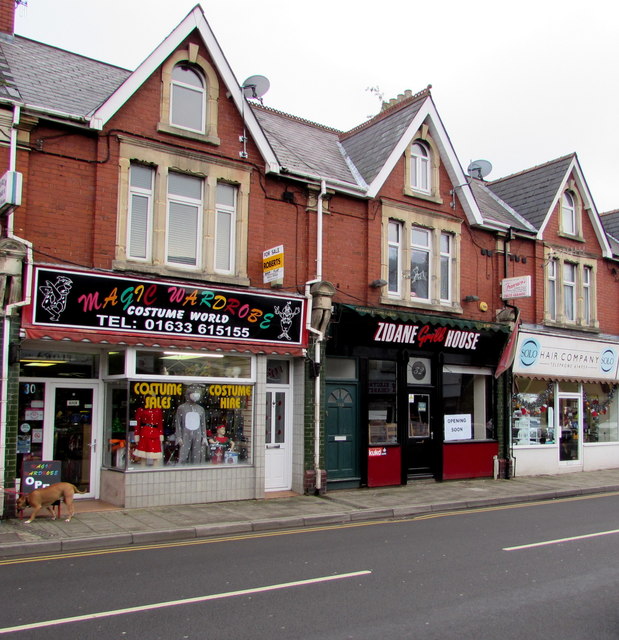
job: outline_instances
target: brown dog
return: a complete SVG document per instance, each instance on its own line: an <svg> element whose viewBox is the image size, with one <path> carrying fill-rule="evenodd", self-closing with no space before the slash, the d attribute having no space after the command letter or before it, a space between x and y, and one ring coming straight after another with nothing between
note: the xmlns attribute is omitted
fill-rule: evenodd
<svg viewBox="0 0 619 640"><path fill-rule="evenodd" d="M31 493L20 496L16 503L17 509L21 511L24 507L29 506L33 508L30 518L24 523L30 524L37 516L40 510L46 506L52 515L52 519L56 518L52 505L55 502L64 500L68 511L68 516L65 521L69 523L74 514L73 497L75 493L85 493L85 491L79 491L73 484L64 482L59 482L43 488L33 490Z"/></svg>

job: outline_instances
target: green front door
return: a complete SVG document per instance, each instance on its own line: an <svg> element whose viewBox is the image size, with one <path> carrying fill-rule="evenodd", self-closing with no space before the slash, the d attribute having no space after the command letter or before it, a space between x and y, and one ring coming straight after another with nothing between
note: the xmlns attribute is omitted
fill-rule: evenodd
<svg viewBox="0 0 619 640"><path fill-rule="evenodd" d="M347 384L327 383L326 450L327 479L329 488L355 487L360 485L359 444L359 429L357 417L357 387L353 384Z"/></svg>

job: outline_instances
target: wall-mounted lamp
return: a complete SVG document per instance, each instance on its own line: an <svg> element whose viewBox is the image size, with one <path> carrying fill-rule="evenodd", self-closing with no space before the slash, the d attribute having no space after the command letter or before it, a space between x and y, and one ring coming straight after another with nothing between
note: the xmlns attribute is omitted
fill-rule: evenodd
<svg viewBox="0 0 619 640"><path fill-rule="evenodd" d="M372 281L369 286L373 288L381 288L387 285L388 283L386 280L382 279L375 279L377 280Z"/></svg>
<svg viewBox="0 0 619 640"><path fill-rule="evenodd" d="M468 295L462 300L465 302L474 302L479 301L480 298L478 296L472 295Z"/></svg>

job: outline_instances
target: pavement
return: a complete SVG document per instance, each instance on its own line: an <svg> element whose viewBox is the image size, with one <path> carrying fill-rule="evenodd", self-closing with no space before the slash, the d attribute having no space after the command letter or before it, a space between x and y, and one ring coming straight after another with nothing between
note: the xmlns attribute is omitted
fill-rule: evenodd
<svg viewBox="0 0 619 640"><path fill-rule="evenodd" d="M474 479L437 482L431 479L415 480L404 486L330 491L324 496L285 494L274 494L267 499L132 509L118 508L97 500L75 500L76 513L72 521L52 520L48 513L42 514L31 524L25 524L26 518L0 520L0 557L24 556L166 542L170 541L378 520L406 519L425 514L615 492L619 492L619 469L512 478L508 480Z"/></svg>

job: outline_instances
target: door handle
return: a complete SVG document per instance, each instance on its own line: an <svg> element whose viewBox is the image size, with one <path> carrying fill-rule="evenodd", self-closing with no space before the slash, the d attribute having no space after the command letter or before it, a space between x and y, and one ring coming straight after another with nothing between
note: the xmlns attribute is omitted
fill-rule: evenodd
<svg viewBox="0 0 619 640"><path fill-rule="evenodd" d="M92 441L94 442L89 443L89 445L88 445L91 449L93 453L96 452L96 439Z"/></svg>

